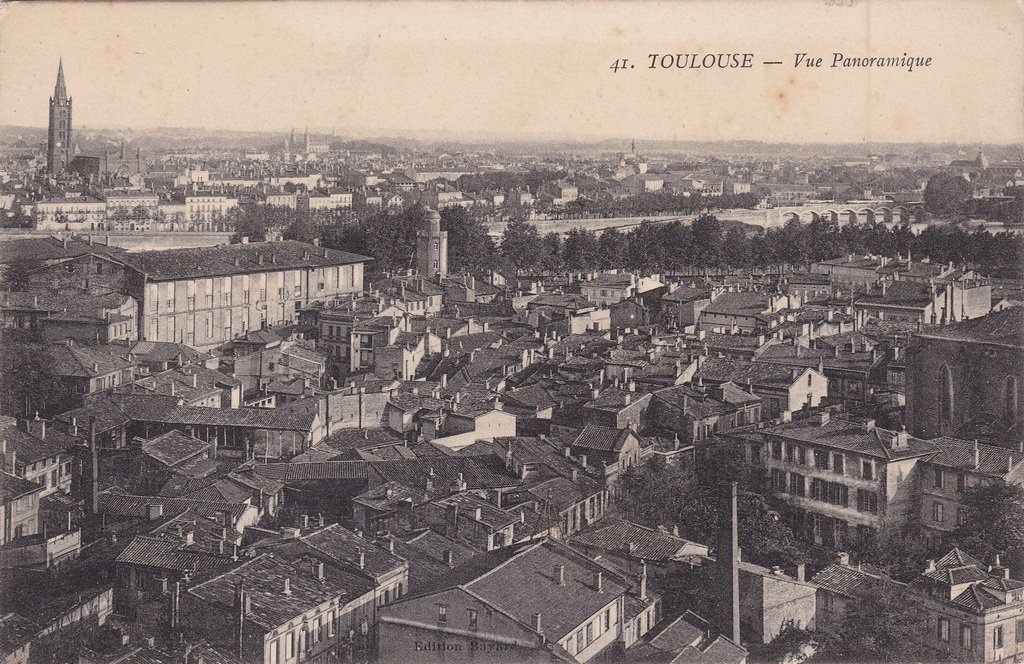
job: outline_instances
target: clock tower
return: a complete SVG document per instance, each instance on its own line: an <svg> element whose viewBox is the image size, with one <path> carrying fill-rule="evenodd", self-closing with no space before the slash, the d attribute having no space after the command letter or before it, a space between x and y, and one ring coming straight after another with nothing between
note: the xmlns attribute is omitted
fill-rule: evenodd
<svg viewBox="0 0 1024 664"><path fill-rule="evenodd" d="M56 175L66 168L71 159L72 151L71 141L72 123L72 100L67 94L64 77L63 68L61 60L59 67L53 96L49 99L49 115L47 157L47 170L49 174Z"/></svg>

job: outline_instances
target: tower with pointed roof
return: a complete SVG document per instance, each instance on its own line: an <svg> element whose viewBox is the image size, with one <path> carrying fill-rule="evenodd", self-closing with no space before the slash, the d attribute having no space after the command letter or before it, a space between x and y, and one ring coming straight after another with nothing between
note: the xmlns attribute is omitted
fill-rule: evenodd
<svg viewBox="0 0 1024 664"><path fill-rule="evenodd" d="M49 101L49 114L47 156L47 171L51 174L56 174L62 171L70 162L72 153L72 100L67 94L62 63L62 59L59 64L57 77L53 95Z"/></svg>

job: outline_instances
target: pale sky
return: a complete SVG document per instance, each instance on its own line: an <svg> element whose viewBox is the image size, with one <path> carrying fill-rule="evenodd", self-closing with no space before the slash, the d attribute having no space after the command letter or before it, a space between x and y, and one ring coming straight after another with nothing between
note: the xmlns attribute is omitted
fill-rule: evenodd
<svg viewBox="0 0 1024 664"><path fill-rule="evenodd" d="M335 128L339 136L420 135L426 132L459 132L469 136L725 140L748 139L782 142L938 141L1024 143L1024 12L1016 0L832 0L633 2L370 2L6 3L0 0L0 123L45 127L59 57L63 57L68 91L74 98L74 125L175 126L281 131L294 127ZM648 70L648 53L751 52L755 67L736 70ZM916 70L828 69L835 51L851 56L931 56L932 66ZM823 69L793 68L797 51L824 58ZM608 67L619 57L637 66L614 74Z"/></svg>

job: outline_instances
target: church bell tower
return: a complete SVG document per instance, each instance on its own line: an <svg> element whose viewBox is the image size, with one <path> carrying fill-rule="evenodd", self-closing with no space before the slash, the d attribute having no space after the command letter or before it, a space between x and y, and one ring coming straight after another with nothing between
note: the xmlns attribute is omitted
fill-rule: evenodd
<svg viewBox="0 0 1024 664"><path fill-rule="evenodd" d="M62 63L62 59L60 62L53 96L49 99L49 116L47 154L47 170L49 174L54 175L62 171L70 162L72 151L72 100L67 94Z"/></svg>

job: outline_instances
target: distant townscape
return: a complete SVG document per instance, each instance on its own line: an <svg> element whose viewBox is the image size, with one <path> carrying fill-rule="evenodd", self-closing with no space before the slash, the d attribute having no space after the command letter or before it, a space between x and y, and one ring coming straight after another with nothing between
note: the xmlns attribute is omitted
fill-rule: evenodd
<svg viewBox="0 0 1024 664"><path fill-rule="evenodd" d="M690 153L665 147L489 149L349 140L310 130L242 137L76 128L62 62L50 100L48 133L0 129L0 664L539 662L720 663L1023 661L1024 649L1024 163L1020 146L923 146L859 155L847 147L777 157L751 152Z"/></svg>

